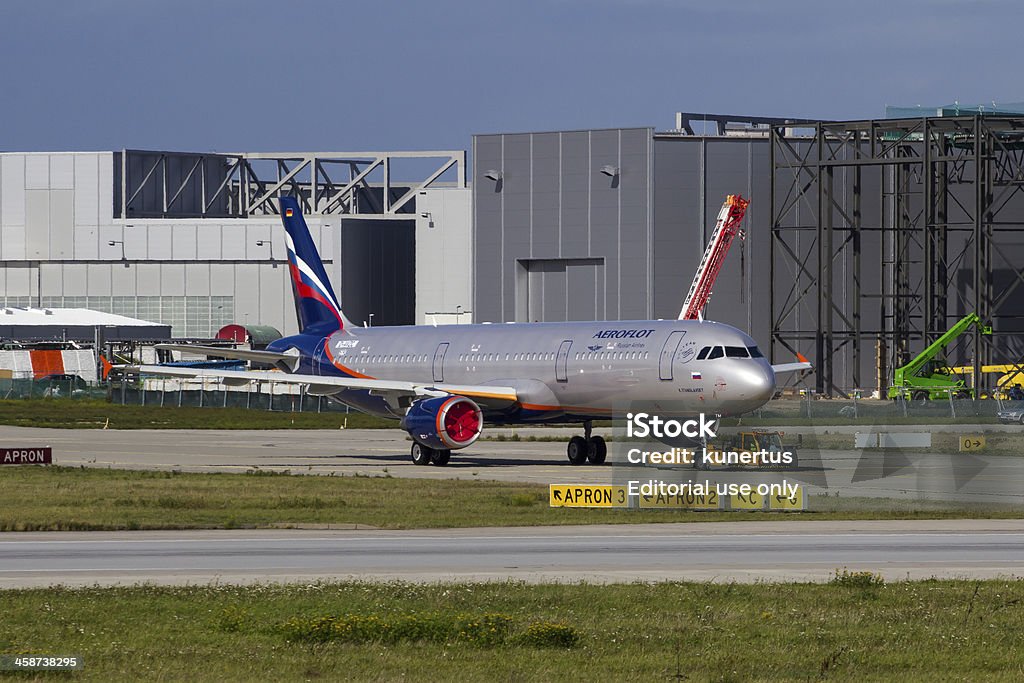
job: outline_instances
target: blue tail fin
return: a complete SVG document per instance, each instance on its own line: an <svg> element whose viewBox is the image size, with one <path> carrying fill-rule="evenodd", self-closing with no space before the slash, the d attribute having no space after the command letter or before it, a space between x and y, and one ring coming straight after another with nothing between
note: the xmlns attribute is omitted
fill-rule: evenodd
<svg viewBox="0 0 1024 683"><path fill-rule="evenodd" d="M279 197L283 223L286 233L286 241L290 272L300 329L304 333L311 333L324 335L352 326L342 312L300 209L298 201L292 197Z"/></svg>

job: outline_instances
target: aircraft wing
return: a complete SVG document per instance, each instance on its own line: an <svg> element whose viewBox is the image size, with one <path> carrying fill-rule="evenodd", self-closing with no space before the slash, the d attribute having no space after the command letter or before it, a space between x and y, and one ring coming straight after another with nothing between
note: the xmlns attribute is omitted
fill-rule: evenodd
<svg viewBox="0 0 1024 683"><path fill-rule="evenodd" d="M414 398L435 396L458 395L470 398L483 407L496 410L506 408L518 401L517 391L512 387L487 385L459 385L455 384L378 379L370 379L311 375L272 371L236 371L151 365L115 366L117 371L176 377L207 379L221 381L230 386L242 386L254 381L266 381L306 385L310 395L331 395L346 389L367 390L374 394L392 398L409 397Z"/></svg>
<svg viewBox="0 0 1024 683"><path fill-rule="evenodd" d="M156 344L155 348L162 350L167 350L232 359L251 361L273 365L285 371L292 371L297 367L299 360L299 351L295 349L288 353L284 353L268 351L228 348L183 344Z"/></svg>
<svg viewBox="0 0 1024 683"><path fill-rule="evenodd" d="M811 362L795 362L793 363L789 363L774 365L771 366L775 374L813 369Z"/></svg>

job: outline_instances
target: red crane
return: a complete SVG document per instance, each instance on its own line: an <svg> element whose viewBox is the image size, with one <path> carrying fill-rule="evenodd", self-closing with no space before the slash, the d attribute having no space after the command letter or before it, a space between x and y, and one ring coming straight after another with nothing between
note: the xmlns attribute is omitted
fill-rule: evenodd
<svg viewBox="0 0 1024 683"><path fill-rule="evenodd" d="M750 201L739 195L728 195L717 219L716 225L702 260L698 268L678 318L691 320L701 318L704 310L711 297L714 284L723 264L733 239L738 235L742 238L742 232L739 227Z"/></svg>

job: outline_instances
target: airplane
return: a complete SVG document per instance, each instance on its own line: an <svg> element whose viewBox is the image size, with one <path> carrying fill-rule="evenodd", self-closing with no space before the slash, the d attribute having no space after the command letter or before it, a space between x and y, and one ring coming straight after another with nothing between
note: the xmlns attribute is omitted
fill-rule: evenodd
<svg viewBox="0 0 1024 683"><path fill-rule="evenodd" d="M285 231L289 268L300 332L269 343L265 350L228 349L181 344L159 344L158 348L243 360L274 366L275 370L226 370L157 366L125 366L126 371L166 376L212 378L237 387L256 380L303 384L308 394L325 396L369 414L396 419L412 439L411 458L416 465L447 465L452 451L466 448L476 441L486 425L581 424L584 432L567 441L567 458L572 465L605 463L607 443L591 431L594 420L611 419L615 407L640 403L684 413L729 416L756 410L774 396L776 373L811 368L808 362L771 366L752 338L730 325L704 320L660 320L512 323L424 326L357 327L343 313L295 197L280 197L280 210Z"/></svg>

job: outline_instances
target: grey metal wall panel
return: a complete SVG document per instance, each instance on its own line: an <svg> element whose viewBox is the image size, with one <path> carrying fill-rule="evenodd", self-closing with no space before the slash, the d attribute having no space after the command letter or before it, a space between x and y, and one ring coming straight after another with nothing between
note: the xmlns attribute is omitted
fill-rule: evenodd
<svg viewBox="0 0 1024 683"><path fill-rule="evenodd" d="M63 296L64 290L66 269L59 264L42 263L39 267L36 278L36 286L32 287L32 295L46 297ZM72 296L84 294L84 272L79 287L74 287L75 283L73 276L71 281L72 289Z"/></svg>
<svg viewBox="0 0 1024 683"><path fill-rule="evenodd" d="M112 287L111 266L108 264L87 264L87 283L89 296L110 296L114 293Z"/></svg>
<svg viewBox="0 0 1024 683"><path fill-rule="evenodd" d="M556 134L538 134L532 136L533 159L532 166L532 184L533 188L532 207L531 258L543 258L557 256L559 252L559 236L561 229L561 179L560 136Z"/></svg>
<svg viewBox="0 0 1024 683"><path fill-rule="evenodd" d="M211 296L228 296L235 293L234 285L235 283L235 264L215 264L210 264L209 280Z"/></svg>
<svg viewBox="0 0 1024 683"><path fill-rule="evenodd" d="M270 264L260 264L258 272L259 276L259 288L260 292L258 314L258 320L260 324L268 324L283 319L284 315L283 297L285 292L289 292L289 286L283 277L287 269L279 266L275 268Z"/></svg>
<svg viewBox="0 0 1024 683"><path fill-rule="evenodd" d="M89 290L88 264L54 264L54 278L62 281L62 286L49 289L46 282L49 278L47 273L43 272L43 296L57 295L72 296L86 296L93 293Z"/></svg>
<svg viewBox="0 0 1024 683"><path fill-rule="evenodd" d="M50 192L45 189L26 189L25 194L25 256L30 259L45 259L49 257Z"/></svg>
<svg viewBox="0 0 1024 683"><path fill-rule="evenodd" d="M25 226L25 200L24 155L2 155L0 159L0 226ZM24 258L23 254L13 257L4 254L2 258ZM25 250L22 243L20 251ZM5 246L8 241L4 240Z"/></svg>
<svg viewBox="0 0 1024 683"><path fill-rule="evenodd" d="M75 176L74 171L74 158L77 154L63 153L49 154L49 189L57 189L70 190L74 189Z"/></svg>
<svg viewBox="0 0 1024 683"><path fill-rule="evenodd" d="M140 296L157 296L161 295L161 264L141 263L133 266L125 270L133 270L136 276L135 293Z"/></svg>
<svg viewBox="0 0 1024 683"><path fill-rule="evenodd" d="M114 154L109 152L98 155L99 179L98 185L99 189L98 199L99 219L99 225L107 225L113 222L113 206L115 193L119 194L121 188L115 188L114 179Z"/></svg>
<svg viewBox="0 0 1024 683"><path fill-rule="evenodd" d="M271 229L269 224L252 224L247 226L245 238L246 259L251 260L266 260L270 259L271 249L269 245L271 238ZM263 241L265 245L261 246L256 245L258 241Z"/></svg>
<svg viewBox="0 0 1024 683"><path fill-rule="evenodd" d="M74 259L74 191L70 189L54 189L49 192L49 244L48 257L52 259Z"/></svg>
<svg viewBox="0 0 1024 683"><path fill-rule="evenodd" d="M186 295L185 274L185 264L173 263L164 263L160 265L160 288L159 295L166 296L180 297Z"/></svg>
<svg viewBox="0 0 1024 683"><path fill-rule="evenodd" d="M49 155L43 154L24 154L25 178L25 189L40 190L44 190L49 189Z"/></svg>
<svg viewBox="0 0 1024 683"><path fill-rule="evenodd" d="M30 267L27 262L20 263L8 264L6 271L6 278L4 294L8 297L24 297L29 296L34 293L35 289L33 281L36 276L36 268Z"/></svg>
<svg viewBox="0 0 1024 683"><path fill-rule="evenodd" d="M590 133L586 131L562 134L561 155L561 213L558 256L567 257L577 257L588 256L588 236L591 174L597 171L590 168Z"/></svg>
<svg viewBox="0 0 1024 683"><path fill-rule="evenodd" d="M138 273L138 267L132 267L126 268L119 264L110 264L107 268L109 269L112 289L115 296L135 296L139 294L136 286ZM151 278L154 274L150 273Z"/></svg>
<svg viewBox="0 0 1024 683"><path fill-rule="evenodd" d="M105 225L101 225L99 229L98 252L100 259L115 259L120 260L121 256L121 249L119 245L110 246L109 242L122 239L124 231L121 226Z"/></svg>
<svg viewBox="0 0 1024 683"><path fill-rule="evenodd" d="M232 223L222 224L222 258L230 260L242 260L246 259L246 252L248 243L247 228L243 223L237 222L230 222Z"/></svg>
<svg viewBox="0 0 1024 683"><path fill-rule="evenodd" d="M196 232L197 254L198 258L205 260L216 260L221 258L222 254L222 230L221 225L204 223L197 228Z"/></svg>
<svg viewBox="0 0 1024 683"><path fill-rule="evenodd" d="M74 190L74 220L76 226L99 226L99 155L93 154L79 154L73 156Z"/></svg>
<svg viewBox="0 0 1024 683"><path fill-rule="evenodd" d="M603 263L592 260L587 262L569 263L566 269L566 320L595 320L600 319L601 313L598 308L598 296L602 294L600 286L601 282L600 273L603 269Z"/></svg>
<svg viewBox="0 0 1024 683"><path fill-rule="evenodd" d="M259 268L258 264L244 263L234 264L233 272L234 277L233 290L235 298L234 303L237 321L241 324L257 324L256 315L260 306Z"/></svg>
<svg viewBox="0 0 1024 683"><path fill-rule="evenodd" d="M195 260L197 257L197 241L196 236L197 228L195 224L176 225L172 225L172 243L171 258L178 260Z"/></svg>
<svg viewBox="0 0 1024 683"><path fill-rule="evenodd" d="M147 246L142 256L137 256L136 247L141 245L141 240L133 239L140 230L136 228L126 228L125 248L129 258L141 258L157 260L164 260L172 258L173 235L171 224L166 223L145 226L140 232L146 235Z"/></svg>

